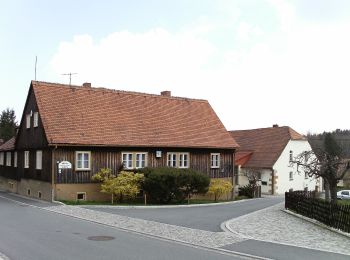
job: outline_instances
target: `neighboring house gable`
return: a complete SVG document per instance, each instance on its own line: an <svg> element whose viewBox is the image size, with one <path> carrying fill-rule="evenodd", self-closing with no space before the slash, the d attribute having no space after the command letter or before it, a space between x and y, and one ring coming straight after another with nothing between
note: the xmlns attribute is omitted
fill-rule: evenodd
<svg viewBox="0 0 350 260"><path fill-rule="evenodd" d="M231 135L238 143L240 147L235 159L236 165L242 168L241 175L250 169L257 169L261 172L262 188L262 193L283 193L291 189L298 190L306 188L315 189L316 180L306 179L303 174L299 174L295 168L291 166L289 162L290 156L294 157L304 151L311 150L311 147L305 137L298 133L290 127L286 126L281 127L275 126L274 127L248 130L230 131ZM247 180L241 179L241 184L247 184ZM289 178L290 174L294 178Z"/></svg>

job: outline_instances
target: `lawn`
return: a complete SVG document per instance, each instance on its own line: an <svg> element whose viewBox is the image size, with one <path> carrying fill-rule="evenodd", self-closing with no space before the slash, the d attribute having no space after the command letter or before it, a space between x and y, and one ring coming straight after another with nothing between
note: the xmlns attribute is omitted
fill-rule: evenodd
<svg viewBox="0 0 350 260"><path fill-rule="evenodd" d="M59 201L67 205L111 205L111 202L109 201L102 202L98 201L77 201L61 200ZM112 205L114 206L144 206L144 204L143 200L136 200L134 201L126 201L122 203L116 203ZM229 202L226 200L220 200L216 202L212 200L192 199L191 198L190 203L191 205L196 204L208 204L222 202ZM179 203L175 203L165 204L168 205L188 205L187 201ZM236 200L246 199L248 197L241 196L240 197L236 197L235 201ZM153 204L149 203L148 206L155 206L155 205L159 206L161 204Z"/></svg>

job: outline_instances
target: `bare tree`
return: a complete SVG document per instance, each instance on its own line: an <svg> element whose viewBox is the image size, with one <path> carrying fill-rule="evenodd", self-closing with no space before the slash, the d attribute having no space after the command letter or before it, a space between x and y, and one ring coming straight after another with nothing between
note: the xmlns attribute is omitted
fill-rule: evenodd
<svg viewBox="0 0 350 260"><path fill-rule="evenodd" d="M341 154L341 150L333 138L331 134L326 134L324 141L324 149L316 149L312 151L306 151L298 155L291 163L292 164L297 166L297 171L301 173L301 170L310 177L321 177L329 187L331 198L331 203L336 203L337 199L337 184L345 175L350 169L350 162L344 159Z"/></svg>
<svg viewBox="0 0 350 260"><path fill-rule="evenodd" d="M256 193L260 193L256 190L258 190L258 182L261 178L261 170L259 169L245 169L245 170L242 175L247 177L249 184L252 188L254 192L253 197L255 197L260 196Z"/></svg>

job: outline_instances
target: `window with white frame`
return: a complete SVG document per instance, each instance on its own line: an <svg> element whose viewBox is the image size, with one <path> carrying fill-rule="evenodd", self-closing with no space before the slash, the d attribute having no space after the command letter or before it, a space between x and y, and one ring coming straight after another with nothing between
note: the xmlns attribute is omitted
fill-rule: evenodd
<svg viewBox="0 0 350 260"><path fill-rule="evenodd" d="M211 168L219 168L220 166L220 153L211 153Z"/></svg>
<svg viewBox="0 0 350 260"><path fill-rule="evenodd" d="M133 167L133 153L122 153L122 162L125 169L132 169Z"/></svg>
<svg viewBox="0 0 350 260"><path fill-rule="evenodd" d="M24 151L24 168L29 168L29 151Z"/></svg>
<svg viewBox="0 0 350 260"><path fill-rule="evenodd" d="M292 181L293 179L293 174L292 170L289 174L289 180Z"/></svg>
<svg viewBox="0 0 350 260"><path fill-rule="evenodd" d="M38 112L34 112L33 127L38 127L39 121L39 113Z"/></svg>
<svg viewBox="0 0 350 260"><path fill-rule="evenodd" d="M147 153L145 152L123 152L122 155L122 162L124 166L125 169L137 169L147 167Z"/></svg>
<svg viewBox="0 0 350 260"><path fill-rule="evenodd" d="M187 153L179 153L179 168L188 168L189 166L188 157L189 159L189 154Z"/></svg>
<svg viewBox="0 0 350 260"><path fill-rule="evenodd" d="M17 162L18 158L17 160L18 156L17 158L17 152L14 152L14 167L17 167Z"/></svg>
<svg viewBox="0 0 350 260"><path fill-rule="evenodd" d="M84 171L82 170L88 171L92 168L90 167L91 163L91 152L89 151L77 151L76 154L76 158L75 169L79 171Z"/></svg>
<svg viewBox="0 0 350 260"><path fill-rule="evenodd" d="M189 168L189 157L190 159L189 153L186 153L181 152L177 153L167 153L167 166L169 167L188 168Z"/></svg>
<svg viewBox="0 0 350 260"><path fill-rule="evenodd" d="M146 158L147 156L146 155L148 154L144 153L136 153L136 165L135 165L136 167L134 168L142 168L146 167Z"/></svg>
<svg viewBox="0 0 350 260"><path fill-rule="evenodd" d="M167 166L170 167L176 167L177 165L177 154L175 153L168 153L167 156L168 157L167 162Z"/></svg>
<svg viewBox="0 0 350 260"><path fill-rule="evenodd" d="M42 151L38 150L40 151L36 151L36 169L38 170L42 170Z"/></svg>
<svg viewBox="0 0 350 260"><path fill-rule="evenodd" d="M6 166L11 166L11 158L12 160L11 156L12 158L11 154L12 156L11 152L7 152L6 155Z"/></svg>
<svg viewBox="0 0 350 260"><path fill-rule="evenodd" d="M32 115L28 114L26 116L26 127L28 130L31 126L31 116Z"/></svg>
<svg viewBox="0 0 350 260"><path fill-rule="evenodd" d="M4 152L0 152L0 165L4 165Z"/></svg>

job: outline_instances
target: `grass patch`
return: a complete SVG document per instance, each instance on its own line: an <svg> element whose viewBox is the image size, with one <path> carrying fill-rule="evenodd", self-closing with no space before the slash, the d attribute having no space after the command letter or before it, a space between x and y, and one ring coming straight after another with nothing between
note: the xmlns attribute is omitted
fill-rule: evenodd
<svg viewBox="0 0 350 260"><path fill-rule="evenodd" d="M98 201L75 201L65 200L61 200L59 201L67 205L73 205L71 206L78 205L107 205L111 206L111 202L109 201L102 202ZM191 205L200 204L213 204L223 202L228 202L232 200L219 200L216 202L212 200L195 199L191 199L189 204ZM112 205L114 206L144 206L144 202L140 200L141 201L135 200L137 201L126 201L122 203L116 203ZM187 201L183 202L174 203L166 204L158 204L150 203L146 205L148 206L158 206L165 205L163 206L170 205L188 205ZM239 200L247 198L248 197L240 196L235 199L235 200Z"/></svg>
<svg viewBox="0 0 350 260"><path fill-rule="evenodd" d="M350 200L337 200L337 204L342 205L350 205Z"/></svg>

